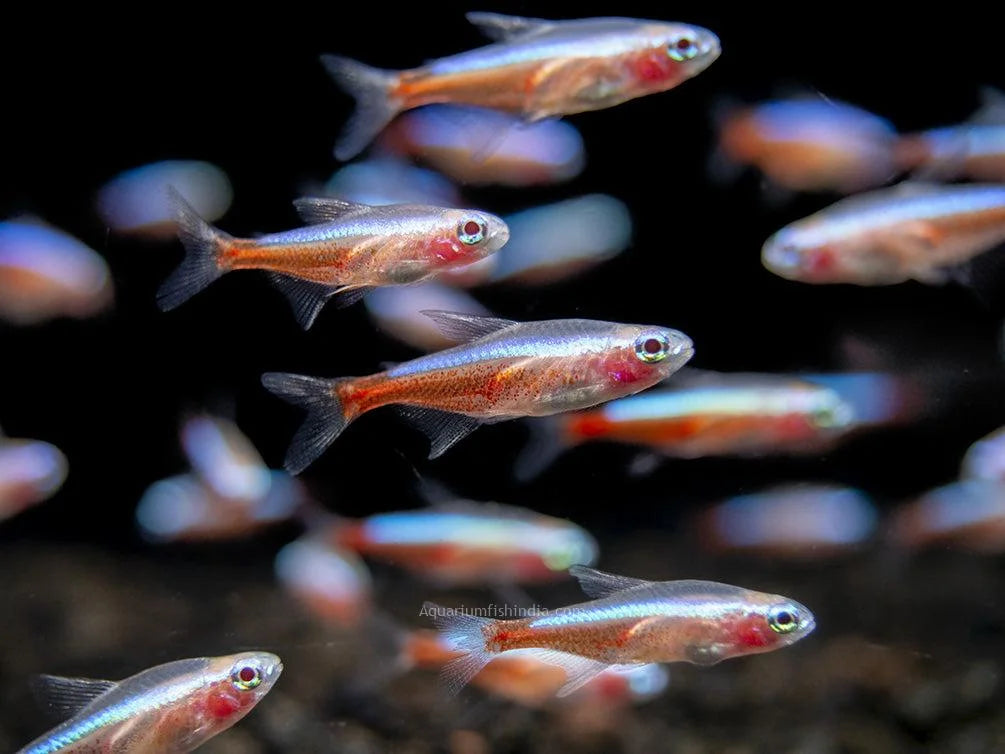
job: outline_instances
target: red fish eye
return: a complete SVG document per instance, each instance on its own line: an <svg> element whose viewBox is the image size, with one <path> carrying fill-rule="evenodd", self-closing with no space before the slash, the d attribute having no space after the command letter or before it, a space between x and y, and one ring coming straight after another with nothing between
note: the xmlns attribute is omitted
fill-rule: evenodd
<svg viewBox="0 0 1005 754"><path fill-rule="evenodd" d="M649 338L644 342L643 347L644 351L649 354L655 354L660 352L663 348L661 341L655 338Z"/></svg>
<svg viewBox="0 0 1005 754"><path fill-rule="evenodd" d="M470 220L463 226L463 230L465 234L470 236L474 236L480 233L481 229L480 225L474 220Z"/></svg>
<svg viewBox="0 0 1005 754"><path fill-rule="evenodd" d="M246 683L249 683L256 679L257 671L253 668L249 667L243 667L239 672L239 676L240 680Z"/></svg>
<svg viewBox="0 0 1005 754"><path fill-rule="evenodd" d="M689 49L692 44L691 40L685 38L681 38L676 42L676 46L678 50L685 51Z"/></svg>

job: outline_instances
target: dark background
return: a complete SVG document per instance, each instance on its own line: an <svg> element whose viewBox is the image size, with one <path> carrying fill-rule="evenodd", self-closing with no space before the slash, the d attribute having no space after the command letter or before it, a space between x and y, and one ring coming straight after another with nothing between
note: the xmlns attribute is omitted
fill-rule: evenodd
<svg viewBox="0 0 1005 754"><path fill-rule="evenodd" d="M673 91L569 119L583 134L589 158L585 172L571 184L541 189L471 190L468 201L498 213L599 190L625 200L635 217L635 243L617 260L567 283L540 289L492 288L475 294L502 316L525 319L577 316L664 324L686 331L697 344L693 367L727 371L841 370L865 365L848 354L869 353L876 363L926 377L932 414L915 426L868 435L821 459L669 462L643 479L628 476L629 450L596 446L571 452L531 486L512 481L512 459L525 437L519 423L482 429L435 462L425 460L426 440L385 411L360 419L304 476L324 505L348 516L418 504L414 475L434 478L475 499L496 499L572 517L624 551L629 532L675 532L681 511L719 497L793 479L829 479L864 487L884 505L954 478L966 445L1005 421L999 373L999 301L955 285L874 288L805 286L778 279L760 267L759 247L772 231L831 202L828 196L805 196L777 208L765 201L756 175L722 187L710 183L706 162L713 145L713 112L726 99L754 101L792 92L818 91L888 117L903 131L962 121L978 106L981 85L1004 86L1000 20L972 5L956 4L931 17L913 9L886 14L833 5L773 11L763 5L727 9L626 2L615 5L499 3L485 10L553 17L617 15L685 20L718 33L724 53L707 71ZM287 5L219 17L193 8L161 6L110 22L89 9L67 14L26 6L11 10L0 60L5 75L0 214L35 214L85 241L108 259L116 285L115 311L93 320L22 328L0 325L0 424L8 435L50 440L69 455L70 477L58 497L0 527L0 549L86 541L111 552L150 553L133 531L132 509L146 485L184 467L175 432L182 412L206 408L234 416L271 463L278 466L300 415L261 389L258 376L269 369L330 376L365 374L412 353L373 328L362 306L325 310L310 333L301 332L281 295L258 273L231 274L172 313L157 311L154 291L181 257L180 244L139 242L109 234L92 209L96 189L123 169L167 158L205 159L219 165L232 179L236 201L218 225L238 236L296 225L292 201L308 183L325 180L337 166L331 149L352 105L323 71L317 56L331 51L386 68L405 68L483 43L455 2L391 7L371 2L349 9ZM241 561L266 579L275 547L254 543L197 558Z"/></svg>

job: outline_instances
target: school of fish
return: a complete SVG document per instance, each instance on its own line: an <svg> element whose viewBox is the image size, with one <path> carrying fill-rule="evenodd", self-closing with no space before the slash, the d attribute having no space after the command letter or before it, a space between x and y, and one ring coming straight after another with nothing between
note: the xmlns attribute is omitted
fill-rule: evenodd
<svg viewBox="0 0 1005 754"><path fill-rule="evenodd" d="M636 448L632 474L688 459L729 456L751 464L767 456L819 456L873 427L913 420L930 397L902 374L716 374L687 367L697 350L689 335L669 326L575 317L528 320L498 317L462 287L554 285L606 262L632 246L631 208L612 196L592 194L499 217L464 199L453 183L523 187L570 182L584 169L589 143L563 118L670 91L708 68L722 52L714 32L692 24L622 18L547 20L473 11L465 16L491 43L396 72L325 53L320 62L357 105L334 150L346 162L372 145L376 158L355 162L293 202L304 227L241 238L213 226L235 198L229 178L211 163L175 160L141 166L113 178L97 193L96 210L111 231L156 240L177 234L186 254L155 295L161 310L173 310L230 271L262 270L289 299L297 323L308 330L330 299L343 306L363 298L379 329L426 353L361 376L311 376L275 371L261 375L262 386L304 413L285 457L285 471L272 470L232 418L203 413L183 417L179 440L189 469L150 484L135 508L135 526L147 544L210 543L256 536L266 528L292 522L304 531L275 554L274 578L312 618L336 630L392 639L394 675L425 668L442 672L446 692L458 693L468 684L526 707L602 695L607 705L639 703L666 688L666 662L703 666L790 647L815 631L812 609L787 596L696 578L661 581L594 570L602 554L596 537L574 522L513 505L466 500L444 488L424 487L428 506L346 518L299 478L362 414L391 405L428 436L433 460L481 426L523 419L531 438L512 466L518 480L563 470L559 455L592 442ZM855 106L814 95L719 109L712 177L730 178L746 165L762 172L772 191L854 194L776 231L760 249L764 269L794 283L859 285L969 283L969 264L1005 244L1005 104L993 91L968 123L900 135L890 121ZM902 551L947 544L980 553L1005 553L1005 429L975 443L963 460L960 479L899 505L884 519L867 493L832 483L785 484L714 501L687 525L708 552L781 561L850 557L873 542ZM253 650L160 663L118 682L40 675L36 695L64 719L17 754L189 752L249 715L276 684L285 666L272 652ZM0 222L0 318L19 325L99 315L113 305L112 276L103 259L81 242L30 217ZM522 587L577 579L588 601L494 619L426 601L420 613L440 631L401 625L382 611L372 561L430 589L486 588L519 602ZM0 437L0 522L56 495L68 474L68 458L48 442Z"/></svg>

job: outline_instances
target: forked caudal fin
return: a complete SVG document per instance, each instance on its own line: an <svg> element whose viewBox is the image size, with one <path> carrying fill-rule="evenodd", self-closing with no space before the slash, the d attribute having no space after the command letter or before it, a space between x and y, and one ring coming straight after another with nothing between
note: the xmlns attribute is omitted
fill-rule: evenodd
<svg viewBox="0 0 1005 754"><path fill-rule="evenodd" d="M327 379L284 373L267 373L262 376L262 385L271 392L290 403L306 409L307 415L291 441L284 464L289 473L298 474L319 457L347 426L351 419L347 417L336 389L338 383L351 378Z"/></svg>
<svg viewBox="0 0 1005 754"><path fill-rule="evenodd" d="M320 58L327 71L341 88L355 98L357 106L340 136L335 148L335 155L339 160L347 161L363 150L402 109L402 103L391 94L398 80L397 72L378 69L348 58L332 55L324 55Z"/></svg>
<svg viewBox="0 0 1005 754"><path fill-rule="evenodd" d="M487 650L484 629L492 620L444 607L428 601L423 604L423 613L429 616L440 631L446 643L453 649L464 653L462 656L447 663L444 667L441 674L450 696L456 695L466 685L492 660L494 655Z"/></svg>
<svg viewBox="0 0 1005 754"><path fill-rule="evenodd" d="M210 284L225 272L218 263L222 242L231 237L216 229L204 220L173 187L168 187L168 195L174 207L179 237L186 250L186 256L176 270L167 278L158 291L157 296L158 306L164 311L174 309Z"/></svg>

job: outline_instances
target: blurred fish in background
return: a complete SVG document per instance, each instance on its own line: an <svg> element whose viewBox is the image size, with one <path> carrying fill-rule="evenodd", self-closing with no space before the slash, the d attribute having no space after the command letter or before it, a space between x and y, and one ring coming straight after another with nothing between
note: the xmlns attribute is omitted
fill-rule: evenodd
<svg viewBox="0 0 1005 754"><path fill-rule="evenodd" d="M173 238L176 232L176 213L169 195L169 188L173 188L209 223L223 216L230 207L233 197L233 190L227 175L219 168L207 162L187 160L170 160L150 164L127 170L111 179L99 190L96 201L96 209L103 222L113 231L156 239Z"/></svg>
<svg viewBox="0 0 1005 754"><path fill-rule="evenodd" d="M390 563L408 570L418 577L443 587L530 584L567 579L567 569L574 564L590 565L597 559L598 543L588 532L570 521L513 506L456 499L436 503L425 509L375 514L360 520L336 519L316 535L334 546L354 551L365 557Z"/></svg>
<svg viewBox="0 0 1005 754"><path fill-rule="evenodd" d="M945 185L909 183L844 199L821 211L789 225L768 238L762 249L762 262L769 271L789 280L818 284L847 283L866 286L894 284L912 280L928 284L944 284L955 273L962 278L961 265L1005 242L1005 185Z"/></svg>
<svg viewBox="0 0 1005 754"><path fill-rule="evenodd" d="M896 160L900 169L927 179L951 180L956 179L993 182L1005 182L1005 96L1000 91L988 88L984 92L984 105L969 121L958 125L940 127L900 137L895 149Z"/></svg>
<svg viewBox="0 0 1005 754"><path fill-rule="evenodd" d="M961 466L961 479L979 480L1005 483L1005 428L1001 428L975 442L965 453Z"/></svg>
<svg viewBox="0 0 1005 754"><path fill-rule="evenodd" d="M433 351L456 345L461 341L449 336L422 312L428 310L450 311L479 316L493 316L490 311L467 293L434 280L405 287L392 287L377 289L369 292L364 299L365 306L379 328L406 344L423 351Z"/></svg>
<svg viewBox="0 0 1005 754"><path fill-rule="evenodd" d="M894 544L913 549L936 547L949 547L986 554L1005 554L1005 485L998 481L967 479L940 487L925 493L913 501L902 505L890 515L889 537Z"/></svg>
<svg viewBox="0 0 1005 754"><path fill-rule="evenodd" d="M283 547L275 557L275 574L280 584L312 614L328 624L349 628L357 626L372 610L373 588L369 571L354 551L338 547L314 534L308 534Z"/></svg>
<svg viewBox="0 0 1005 754"><path fill-rule="evenodd" d="M59 490L68 475L68 463L64 454L52 444L36 440L6 438L0 430L0 521L11 517L36 504L45 501Z"/></svg>
<svg viewBox="0 0 1005 754"><path fill-rule="evenodd" d="M788 484L760 492L736 496L705 511L698 518L702 545L713 552L811 561L822 560L859 551L870 539L877 528L878 513L870 498L858 490L829 484Z"/></svg>
<svg viewBox="0 0 1005 754"><path fill-rule="evenodd" d="M890 122L860 108L819 95L772 101L750 106L722 106L718 120L719 140L712 164L713 176L722 179L730 178L746 166L756 167L771 183L772 188L791 191L832 191L846 194L881 185L896 176L893 153L897 133Z"/></svg>
<svg viewBox="0 0 1005 754"><path fill-rule="evenodd" d="M302 510L309 500L303 485L285 472L269 470L253 446L234 423L218 417L199 415L184 421L181 430L181 443L194 473L177 475L154 483L143 493L136 510L136 519L142 533L148 539L159 542L228 540L247 536L271 525L288 520Z"/></svg>
<svg viewBox="0 0 1005 754"><path fill-rule="evenodd" d="M107 310L113 303L113 286L110 270L102 257L78 240L54 228L26 220L0 221L0 318L19 325L39 324L60 317L87 318Z"/></svg>
<svg viewBox="0 0 1005 754"><path fill-rule="evenodd" d="M461 203L460 193L450 180L433 171L411 165L404 161L388 157L379 157L352 163L342 167L334 173L321 190L323 195L375 206L393 204L430 204L446 207L459 207Z"/></svg>
<svg viewBox="0 0 1005 754"><path fill-rule="evenodd" d="M571 179L580 173L585 163L584 143L577 130L570 124L555 120L533 122L505 113L483 108L431 105L399 116L383 133L377 143L378 150L414 159L428 165L459 183L469 185L501 185L519 187L558 183Z"/></svg>

